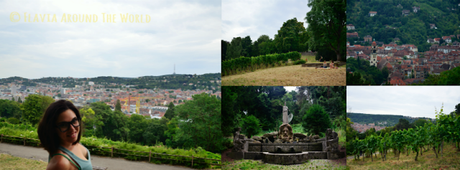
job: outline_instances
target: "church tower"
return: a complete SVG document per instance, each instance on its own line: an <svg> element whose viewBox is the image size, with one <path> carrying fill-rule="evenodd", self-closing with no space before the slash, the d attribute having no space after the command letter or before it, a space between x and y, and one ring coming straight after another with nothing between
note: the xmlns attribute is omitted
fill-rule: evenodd
<svg viewBox="0 0 460 170"><path fill-rule="evenodd" d="M373 41L372 46L372 52L370 58L370 66L374 66L377 67L377 46L375 41Z"/></svg>

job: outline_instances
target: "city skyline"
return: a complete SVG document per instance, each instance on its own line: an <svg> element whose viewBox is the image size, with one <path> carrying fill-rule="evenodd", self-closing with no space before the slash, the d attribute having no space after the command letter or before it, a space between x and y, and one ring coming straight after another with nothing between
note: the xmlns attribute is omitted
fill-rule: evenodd
<svg viewBox="0 0 460 170"><path fill-rule="evenodd" d="M0 37L3 40L0 45L0 78L4 78L16 76L27 78L56 77L86 77L109 76L125 77L154 76L172 74L195 74L220 73L220 58L215 56L220 55L221 23L221 1L200 2L178 1L171 2L167 1L106 2L96 1L58 1L54 2L44 1L36 1L25 3L13 1L1 1L0 6L0 16L6 16L0 19L1 32ZM61 22L63 14L71 15L78 14L97 16L99 20L95 23L79 22ZM122 14L143 15L143 23L122 23ZM57 16L57 22L49 22L45 19L33 22L35 13L39 16L48 14ZM13 22L10 18L13 12L19 13L19 22ZM115 23L109 23L107 14L114 14L112 19ZM31 15L30 22L24 20L24 13ZM150 20L147 24L147 14Z"/></svg>

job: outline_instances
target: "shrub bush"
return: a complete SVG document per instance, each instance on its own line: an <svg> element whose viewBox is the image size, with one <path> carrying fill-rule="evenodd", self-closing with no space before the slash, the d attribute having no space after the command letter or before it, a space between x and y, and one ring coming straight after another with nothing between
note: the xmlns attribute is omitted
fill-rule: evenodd
<svg viewBox="0 0 460 170"><path fill-rule="evenodd" d="M301 59L301 60L296 61L295 60L294 65L305 64L306 62L306 61Z"/></svg>

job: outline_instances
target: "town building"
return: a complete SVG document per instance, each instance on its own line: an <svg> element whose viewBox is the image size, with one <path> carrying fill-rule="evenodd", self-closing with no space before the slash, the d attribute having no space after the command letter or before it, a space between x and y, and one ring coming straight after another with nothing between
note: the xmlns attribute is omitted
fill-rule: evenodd
<svg viewBox="0 0 460 170"><path fill-rule="evenodd" d="M370 11L369 14L372 18L374 16L378 13L375 11Z"/></svg>
<svg viewBox="0 0 460 170"><path fill-rule="evenodd" d="M347 30L355 30L355 26L351 24L348 24L347 26Z"/></svg>

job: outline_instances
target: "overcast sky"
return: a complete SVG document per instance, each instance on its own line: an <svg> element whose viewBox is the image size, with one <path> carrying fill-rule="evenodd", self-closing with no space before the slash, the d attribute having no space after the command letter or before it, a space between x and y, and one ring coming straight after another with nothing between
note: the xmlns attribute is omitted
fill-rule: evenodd
<svg viewBox="0 0 460 170"><path fill-rule="evenodd" d="M64 1L60 0L50 1L39 0L35 1L26 1L6 0L0 2L0 78L18 76L27 78L56 77L85 77L108 76L131 77L172 74L174 70L174 63L176 74L193 74L216 73L220 72L220 63L221 17L221 1L210 0L206 1L190 0L158 1L141 0L131 1L114 1L100 0ZM99 17L96 23L82 22L84 23L61 22L63 14L95 14ZM38 22L33 22L35 14L41 15L50 14L50 21L55 13L58 22L47 22L48 18L38 19ZM103 23L103 13L115 15L115 23ZM133 14L133 23L122 23L120 14ZM146 15L150 16L150 23L135 23L134 14L143 15L143 20L138 22L146 22ZM12 19L20 19L14 23L9 16L15 11L21 16L16 16ZM24 21L24 13L30 14L30 23Z"/></svg>
<svg viewBox="0 0 460 170"><path fill-rule="evenodd" d="M272 40L279 29L280 29L284 22L295 17L299 21L304 23L305 28L307 28L305 21L306 14L311 10L307 5L308 0L222 0L222 39L230 42L235 37L241 37L243 38L249 35L253 42L258 39L262 35L268 35Z"/></svg>
<svg viewBox="0 0 460 170"><path fill-rule="evenodd" d="M284 86L285 89L287 93L291 92L292 91L296 91L296 87L298 86Z"/></svg>
<svg viewBox="0 0 460 170"><path fill-rule="evenodd" d="M400 115L416 117L426 117L435 118L435 107L439 111L444 103L444 113L447 114L455 110L455 105L460 104L460 86L370 86L347 86L347 111L349 112L375 114L381 114Z"/></svg>

